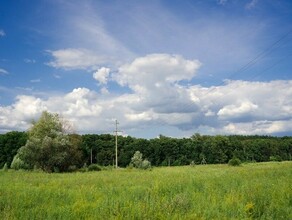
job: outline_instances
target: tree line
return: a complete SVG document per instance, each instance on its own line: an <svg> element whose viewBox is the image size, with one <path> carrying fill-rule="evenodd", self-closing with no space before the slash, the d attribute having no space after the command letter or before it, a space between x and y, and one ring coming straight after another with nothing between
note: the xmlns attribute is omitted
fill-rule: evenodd
<svg viewBox="0 0 292 220"><path fill-rule="evenodd" d="M254 136L231 135L227 136L219 135L214 136L195 134L189 138L174 138L161 135L151 140L140 138L118 136L118 166L125 167L129 165L134 154L138 151L142 153L144 158L151 162L151 166L175 166L206 163L209 164L227 163L231 158L237 158L244 162L255 162L292 160L292 137ZM4 134L0 134L0 168L5 165L9 167L14 163L22 168L32 169L36 167L48 172L62 172L92 164L98 164L102 166L110 166L114 164L115 154L115 136L108 134L86 134L82 135L65 133L62 122L57 115L46 112L45 111L37 123L36 121L28 132L20 132L14 131Z"/></svg>
<svg viewBox="0 0 292 220"><path fill-rule="evenodd" d="M222 135L212 136L196 134L189 138L173 138L160 135L159 137L150 140L139 138L118 136L118 156L119 166L126 167L130 162L132 157L136 151L140 151L144 157L150 161L153 166L172 166L187 165L193 162L196 164L201 164L204 158L208 164L226 163L233 157L239 158L242 162L261 162L273 160L281 161L282 160L292 160L292 137L251 136L241 136L237 135L231 136L220 136ZM113 165L115 156L115 136L108 134L86 134L84 135L72 134L67 136L77 145L77 151L80 155L79 167L84 165L94 163L106 166ZM6 162L9 168L12 161L18 150L27 143L28 136L27 132L21 132L14 131L4 134L0 134L0 167L3 167Z"/></svg>

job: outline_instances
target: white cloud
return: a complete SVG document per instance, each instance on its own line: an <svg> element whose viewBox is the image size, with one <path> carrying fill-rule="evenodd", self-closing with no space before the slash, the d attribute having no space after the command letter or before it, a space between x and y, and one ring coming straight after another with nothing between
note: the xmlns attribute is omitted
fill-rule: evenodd
<svg viewBox="0 0 292 220"><path fill-rule="evenodd" d="M292 129L292 119L288 119L290 120L274 121L267 121L269 120L258 121L238 123L230 123L227 125L223 127L222 131L226 133L239 134L243 135L254 134L266 134L270 135L280 133L290 132Z"/></svg>
<svg viewBox="0 0 292 220"><path fill-rule="evenodd" d="M135 91L137 85L147 87L153 87L159 88L163 82L163 84L167 83L168 84L177 82L183 80L191 80L195 76L196 72L201 65L201 63L197 60L187 60L182 57L178 55L160 54L151 54L144 57L136 58L132 63L124 65L119 68L119 72L116 79L119 84L124 85L129 85Z"/></svg>
<svg viewBox="0 0 292 220"><path fill-rule="evenodd" d="M0 68L0 75L4 75L9 74L8 71L7 71L4 69Z"/></svg>
<svg viewBox="0 0 292 220"><path fill-rule="evenodd" d="M69 49L64 49L52 51L47 51L53 56L54 60L48 63L46 63L50 66L57 68L62 68L67 70L74 69L95 69L101 64L105 63L106 59L106 58L102 56L96 55L97 54L87 49L83 49L67 48Z"/></svg>
<svg viewBox="0 0 292 220"><path fill-rule="evenodd" d="M224 106L223 108L219 110L217 114L218 116L223 118L226 117L241 117L242 115L249 114L253 111L257 109L258 107L258 106L254 104L249 101L243 101L239 104L241 105L235 105L233 104Z"/></svg>
<svg viewBox="0 0 292 220"><path fill-rule="evenodd" d="M252 9L257 5L258 1L259 0L251 0L250 2L246 4L245 8L250 10L251 9Z"/></svg>
<svg viewBox="0 0 292 220"><path fill-rule="evenodd" d="M39 79L33 79L29 81L32 83L38 83L42 81Z"/></svg>
<svg viewBox="0 0 292 220"><path fill-rule="evenodd" d="M57 74L53 74L53 77L57 79L60 79L61 77L61 76Z"/></svg>
<svg viewBox="0 0 292 220"><path fill-rule="evenodd" d="M111 132L113 128L112 118L118 118L122 127L127 133L137 130L145 129L145 133L149 129L153 134L156 129L163 127L175 128L189 134L196 132L210 133L214 134L218 133L239 134L272 134L291 131L292 113L292 81L251 82L241 81L228 81L226 85L208 88L199 86L183 87L171 86L169 92L174 93L180 89L185 90L185 94L191 93L199 99L191 102L191 95L172 97L169 102L164 103L162 99L163 106L159 107L169 110L162 112L160 108L149 108L150 100L147 103L138 93L119 95L100 94L85 88L78 88L65 95L55 95L47 99L43 99L32 96L17 96L15 103L9 106L0 106L0 116L1 130L27 129L29 126L31 119L36 118L40 115L41 111L46 110L59 113L76 125L78 132L86 133ZM184 105L177 105L177 103L188 103ZM161 130L156 130L158 135Z"/></svg>
<svg viewBox="0 0 292 220"><path fill-rule="evenodd" d="M36 63L36 60L32 59L25 58L24 61L26 63L32 63L32 64Z"/></svg>
<svg viewBox="0 0 292 220"><path fill-rule="evenodd" d="M189 60L177 55L161 54L152 54L136 59L132 62L121 66L116 73L112 73L111 79L128 88L132 91L123 94L111 93L108 88L104 87L98 93L87 88L77 88L66 94L51 96L47 99L37 97L37 95L25 96L18 96L14 104L7 106L0 106L0 122L2 130L28 128L29 120L38 116L42 110L48 110L52 112L58 112L77 126L77 131L84 133L112 132L113 127L113 118L117 118L122 128L130 135L132 131L144 129L160 134L160 130L154 130L162 127L167 130L179 130L183 133L188 134L196 132L209 133L215 133L270 134L291 131L292 111L292 80L283 80L267 82L226 81L224 85L219 86L205 87L198 85L186 85L185 81L190 80L196 76L197 71L201 64L196 60ZM109 76L109 68L100 68L97 72L96 77L102 84L106 84Z"/></svg>
<svg viewBox="0 0 292 220"><path fill-rule="evenodd" d="M57 30L55 36L58 40L59 49L55 50L50 50L49 53L53 56L53 60L47 64L55 68L60 68L68 70L77 69L84 69L95 70L102 66L116 66L134 56L132 52L127 47L123 45L122 41L117 40L110 30L105 24L101 16L100 10L97 6L101 3L88 1L78 2L71 3L71 2L62 1L57 3L58 10L56 10L62 18L62 23L58 22L56 25Z"/></svg>
<svg viewBox="0 0 292 220"><path fill-rule="evenodd" d="M186 105L190 104L191 100L189 100L185 89L178 84L182 80L191 80L196 74L197 69L201 66L200 62L196 60L185 60L182 56L165 54L151 54L144 57L137 58L131 63L121 66L113 77L120 85L129 87L134 93L140 97L140 101L136 108L140 110L142 105L145 108L151 108L160 113L165 113L175 111L179 111ZM172 103L170 106L166 103Z"/></svg>
<svg viewBox="0 0 292 220"><path fill-rule="evenodd" d="M106 95L110 94L109 90L105 87L104 87L100 89L100 91L102 95Z"/></svg>
<svg viewBox="0 0 292 220"><path fill-rule="evenodd" d="M0 37L3 37L7 34L3 31L5 30L0 29Z"/></svg>
<svg viewBox="0 0 292 220"><path fill-rule="evenodd" d="M94 73L93 74L93 78L98 81L99 81L99 83L103 84L107 84L108 78L110 73L110 69L108 68L103 67L99 69Z"/></svg>

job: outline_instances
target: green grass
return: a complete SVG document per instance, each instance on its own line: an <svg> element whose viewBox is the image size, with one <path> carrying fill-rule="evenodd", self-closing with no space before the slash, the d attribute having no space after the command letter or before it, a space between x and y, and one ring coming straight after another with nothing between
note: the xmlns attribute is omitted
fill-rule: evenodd
<svg viewBox="0 0 292 220"><path fill-rule="evenodd" d="M96 172L60 174L49 174L40 172L8 171L0 171L0 219L116 219L255 219L292 219L292 162L271 162L268 163L245 164L239 167L232 167L225 165L203 165L197 166L156 168L151 171L121 169Z"/></svg>

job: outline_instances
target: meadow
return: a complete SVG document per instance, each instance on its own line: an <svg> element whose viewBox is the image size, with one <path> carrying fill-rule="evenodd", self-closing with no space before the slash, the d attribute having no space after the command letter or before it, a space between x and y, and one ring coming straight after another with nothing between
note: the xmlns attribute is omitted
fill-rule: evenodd
<svg viewBox="0 0 292 220"><path fill-rule="evenodd" d="M244 164L239 167L233 167L226 165L203 165L176 167L161 167L148 170L124 169L82 173L78 172L65 174L7 170L9 171L0 171L0 219L115 219L286 219L292 219L292 162L270 162L266 163L256 163Z"/></svg>

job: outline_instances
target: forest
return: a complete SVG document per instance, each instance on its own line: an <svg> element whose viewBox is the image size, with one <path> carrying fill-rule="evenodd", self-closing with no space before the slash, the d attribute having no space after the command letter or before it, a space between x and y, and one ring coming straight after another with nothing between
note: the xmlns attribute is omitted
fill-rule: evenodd
<svg viewBox="0 0 292 220"><path fill-rule="evenodd" d="M232 158L237 157L243 162L254 162L275 161L292 160L292 137L254 136L229 135L229 136L218 135L214 136L195 134L189 138L172 138L161 135L151 140L139 138L118 136L118 166L123 167L128 166L135 152L139 151L143 154L143 158L147 158L151 162L152 166L172 166L189 165L190 163L199 164L205 162L208 164L222 164L226 163ZM78 154L78 159L74 161L76 167L81 167L92 163L104 166L109 166L113 165L115 156L115 136L108 134L86 134L82 135L74 134L68 134L70 140L73 144L76 151L74 155ZM24 132L12 131L5 134L0 134L0 168L6 164L9 168L13 159L21 147L25 145L28 139L28 132Z"/></svg>

